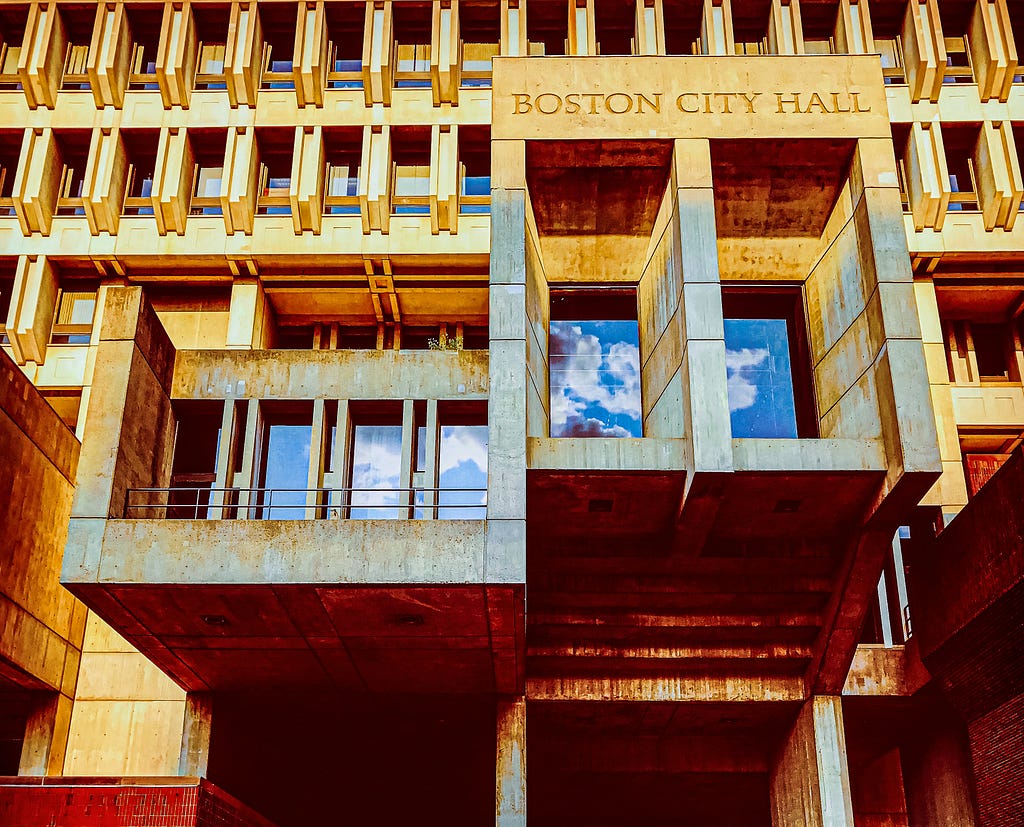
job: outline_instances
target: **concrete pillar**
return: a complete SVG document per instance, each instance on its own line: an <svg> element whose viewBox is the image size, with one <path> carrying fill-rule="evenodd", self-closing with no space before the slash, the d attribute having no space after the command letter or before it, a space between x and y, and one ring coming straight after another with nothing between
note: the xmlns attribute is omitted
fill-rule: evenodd
<svg viewBox="0 0 1024 827"><path fill-rule="evenodd" d="M922 339L932 403L938 436L942 475L922 501L922 505L937 505L946 513L956 512L967 503L967 492L956 421L953 406L942 326L938 311L934 282L930 279L920 279L913 282L922 335Z"/></svg>
<svg viewBox="0 0 1024 827"><path fill-rule="evenodd" d="M28 776L62 775L68 741L73 703L71 697L57 692L42 693L26 724L18 774Z"/></svg>
<svg viewBox="0 0 1024 827"><path fill-rule="evenodd" d="M773 827L854 827L853 807L847 760L841 701L840 696L814 696L805 703L775 758L770 775L770 795Z"/></svg>
<svg viewBox="0 0 1024 827"><path fill-rule="evenodd" d="M213 705L211 693L191 692L186 695L178 775L183 776L205 777L208 771Z"/></svg>
<svg viewBox="0 0 1024 827"><path fill-rule="evenodd" d="M63 564L64 581L98 576L99 547L107 519L122 518L129 488L165 487L169 484L174 437L174 420L169 397L175 350L140 287L107 287L92 387L85 437L78 467L78 481Z"/></svg>
<svg viewBox="0 0 1024 827"><path fill-rule="evenodd" d="M230 304L228 328L226 345L228 349L261 349L267 346L268 329L272 328L271 319L272 312L262 285L258 279L239 279L233 281Z"/></svg>
<svg viewBox="0 0 1024 827"><path fill-rule="evenodd" d="M487 516L488 520L487 581L525 583L526 445L529 418L528 387L532 395L547 394L546 350L547 328L533 332L528 314L527 292L531 269L540 269L526 252L533 243L528 232L529 199L525 181L525 148L522 142L506 142L512 145L491 148L496 161L492 170L492 207L490 273L490 370ZM532 347L533 352L543 351L544 374L531 384L528 355ZM537 289L546 292L546 281L541 273Z"/></svg>
<svg viewBox="0 0 1024 827"><path fill-rule="evenodd" d="M501 0L500 53L504 56L526 56L528 52L528 43L526 23L527 7L526 3L521 0Z"/></svg>
<svg viewBox="0 0 1024 827"><path fill-rule="evenodd" d="M734 33L731 10L731 0L704 0L701 22L701 35L700 39L702 55L730 55L735 53Z"/></svg>
<svg viewBox="0 0 1024 827"><path fill-rule="evenodd" d="M496 827L526 827L526 744L525 697L497 701L496 752L496 784L495 821Z"/></svg>
<svg viewBox="0 0 1024 827"><path fill-rule="evenodd" d="M394 60L394 46L392 4L391 0L376 0L366 4L366 15L364 27L363 62L363 71L365 100L367 107L379 102L390 106Z"/></svg>
<svg viewBox="0 0 1024 827"><path fill-rule="evenodd" d="M329 38L326 25L324 0L307 0L299 4L294 51L295 90L299 106L313 105L323 107L323 91L325 87L325 74L328 70L330 58L328 54Z"/></svg>

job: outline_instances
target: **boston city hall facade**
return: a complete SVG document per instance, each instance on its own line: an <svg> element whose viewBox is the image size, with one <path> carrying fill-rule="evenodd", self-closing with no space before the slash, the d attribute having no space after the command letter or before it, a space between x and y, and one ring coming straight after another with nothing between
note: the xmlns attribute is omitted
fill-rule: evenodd
<svg viewBox="0 0 1024 827"><path fill-rule="evenodd" d="M1024 302L1024 67L1024 3L999 0L3 0L0 24L0 824L17 827L403 825L696 825L700 827L1009 827L1024 824Z"/></svg>

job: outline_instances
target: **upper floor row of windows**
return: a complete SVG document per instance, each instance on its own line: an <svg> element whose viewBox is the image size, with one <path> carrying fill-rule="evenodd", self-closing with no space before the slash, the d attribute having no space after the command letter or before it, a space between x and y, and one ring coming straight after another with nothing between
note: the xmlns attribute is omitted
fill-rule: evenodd
<svg viewBox="0 0 1024 827"><path fill-rule="evenodd" d="M916 63L933 61L943 83L979 82L977 60L992 61L1009 70L1008 82L1024 81L1016 72L1016 41L1024 37L1024 13L1000 0L941 4L931 0L833 0L829 2L713 0L690 4L677 0L532 0L473 3L451 0L252 2L227 3L39 3L6 5L0 12L0 89L23 90L32 105L54 106L56 91L92 91L99 103L118 106L125 90L161 92L167 105L186 104L190 90L226 90L234 103L254 104L257 90L295 90L302 103L320 103L325 89L365 89L367 102L390 102L390 89L434 88L436 101L456 102L459 89L491 86L492 59L499 55L623 55L880 54L886 83L906 83L907 55Z"/></svg>

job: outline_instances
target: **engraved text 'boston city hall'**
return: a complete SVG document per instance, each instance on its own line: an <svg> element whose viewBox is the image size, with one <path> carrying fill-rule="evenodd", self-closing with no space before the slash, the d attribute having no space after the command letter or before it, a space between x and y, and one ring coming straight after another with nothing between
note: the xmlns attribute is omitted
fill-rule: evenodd
<svg viewBox="0 0 1024 827"><path fill-rule="evenodd" d="M661 93L588 93L580 92L564 94L542 93L534 96L526 93L513 94L513 114L520 115L535 113L543 115L629 115L660 114L664 105L670 105L686 114L834 114L871 112L871 106L861 101L859 92L687 92L674 96Z"/></svg>

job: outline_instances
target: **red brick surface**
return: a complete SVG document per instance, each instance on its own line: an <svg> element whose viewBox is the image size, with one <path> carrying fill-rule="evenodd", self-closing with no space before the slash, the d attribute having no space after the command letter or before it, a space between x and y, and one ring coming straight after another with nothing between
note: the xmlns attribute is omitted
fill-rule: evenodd
<svg viewBox="0 0 1024 827"><path fill-rule="evenodd" d="M168 779L163 783L150 783L136 779L20 778L0 778L0 827L274 827L271 823L205 780L193 779Z"/></svg>

